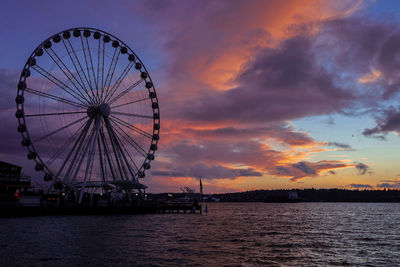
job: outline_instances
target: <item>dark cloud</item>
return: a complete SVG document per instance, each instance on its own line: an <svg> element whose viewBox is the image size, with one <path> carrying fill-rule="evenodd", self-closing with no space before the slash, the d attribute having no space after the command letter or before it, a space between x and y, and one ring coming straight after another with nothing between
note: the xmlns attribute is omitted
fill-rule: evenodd
<svg viewBox="0 0 400 267"><path fill-rule="evenodd" d="M291 126L285 125L281 123L276 123L266 127L258 127L255 124L254 127L249 126L245 128L229 127L220 128L214 129L208 129L200 130L188 128L183 129L184 134L190 134L195 137L199 138L216 139L220 138L225 139L255 138L259 138L264 136L265 138L278 140L282 144L286 144L292 146L297 146L310 145L315 144L315 140L309 135L307 133L295 131L295 129Z"/></svg>
<svg viewBox="0 0 400 267"><path fill-rule="evenodd" d="M304 174L309 175L315 175L316 173L317 172L306 163L304 162L300 162L292 165L293 167L298 169L302 171Z"/></svg>
<svg viewBox="0 0 400 267"><path fill-rule="evenodd" d="M333 56L336 64L342 69L361 74L366 73L370 71L370 64L380 51L382 43L390 36L395 29L397 25L385 23L381 21L376 21L372 19L358 16L359 17L348 17L335 20L327 21L323 26L321 37L325 39L321 41L323 45L321 48L324 52ZM327 49L329 45L330 50Z"/></svg>
<svg viewBox="0 0 400 267"><path fill-rule="evenodd" d="M335 85L334 75L328 72L322 67L318 65L313 50L313 44L310 38L306 36L296 36L285 41L276 49L265 49L256 56L254 61L247 64L247 69L236 79L240 86L227 91L212 92L212 95L204 94L200 96L188 105L182 104L182 113L187 119L205 121L232 120L246 122L268 122L294 119L313 115L328 114L339 111L348 106L353 99L352 93Z"/></svg>
<svg viewBox="0 0 400 267"><path fill-rule="evenodd" d="M317 162L306 162L304 161L293 164L279 165L269 171L269 174L284 177L290 177L290 181L297 182L301 179L308 177L312 177L320 175L320 172L325 171L331 174L337 174L333 169L342 168L351 166L341 161L332 161L324 160Z"/></svg>
<svg viewBox="0 0 400 267"><path fill-rule="evenodd" d="M240 164L250 166L257 168L265 168L265 166L275 166L276 162L287 157L281 152L276 150L270 149L261 143L250 140L239 141L227 140L198 140L194 141L184 140L169 144L164 148L167 152L164 156L170 158L168 159L179 164L193 164L200 162L210 165L215 164L227 165Z"/></svg>
<svg viewBox="0 0 400 267"><path fill-rule="evenodd" d="M179 167L179 171L167 171L169 170L161 171L153 171L151 174L154 176L182 177L189 177L198 178L200 177L206 179L220 179L225 178L230 179L234 179L238 177L247 177L262 176L262 173L256 171L252 168L241 169L239 168L237 169L214 165L211 166L200 163L192 165Z"/></svg>
<svg viewBox="0 0 400 267"><path fill-rule="evenodd" d="M185 177L185 174L183 172L175 171L153 171L150 173L154 176L158 176L175 177Z"/></svg>
<svg viewBox="0 0 400 267"><path fill-rule="evenodd" d="M357 16L359 17L350 17L326 22L323 28L321 37L326 39L321 41L324 45L322 45L320 52L327 54L337 65L339 71L343 71L361 76L369 73L373 70L381 72L381 78L370 86L375 89L372 92L370 103L380 100L380 97L387 99L394 94L399 92L400 80L400 62L399 58L400 52L400 37L399 24L390 19L385 22L381 20Z"/></svg>
<svg viewBox="0 0 400 267"><path fill-rule="evenodd" d="M376 187L381 188L389 188L400 189L400 180L398 179L394 179L392 180L385 180L381 181L384 183L377 184Z"/></svg>
<svg viewBox="0 0 400 267"><path fill-rule="evenodd" d="M349 187L354 188L371 188L371 189L374 187L368 184L350 184Z"/></svg>
<svg viewBox="0 0 400 267"><path fill-rule="evenodd" d="M291 173L290 169L287 168L282 166L278 166L274 168L277 170L278 174L290 175Z"/></svg>
<svg viewBox="0 0 400 267"><path fill-rule="evenodd" d="M396 23L384 23L363 17L349 17L344 19L332 20L323 24L319 33L311 37L305 33L301 36L295 36L285 41L276 48L269 48L258 52L254 59L243 66L243 72L235 79L239 86L227 91L211 92L204 92L189 103L181 105L178 111L179 115L191 120L204 121L213 121L228 120L243 123L251 121L268 122L295 119L312 115L330 114L347 110L348 114L352 114L351 110L374 107L382 100L396 93L400 87L400 56L400 34ZM371 83L362 85L358 83L358 78L368 74L373 70L381 72L381 78ZM383 130L389 131L391 125L382 129L378 126L374 128L365 130L364 135L373 135ZM321 61L329 62L329 67L320 64ZM344 79L334 73L340 73Z"/></svg>
<svg viewBox="0 0 400 267"><path fill-rule="evenodd" d="M273 175L289 177L294 181L318 175L323 171L333 175L337 172L333 169L355 166L360 174L372 173L368 165L361 163L349 164L343 161L298 162L290 160L290 156L280 151L261 147L259 143L252 141L270 138L279 144L294 146L318 144L310 135L290 129L288 121L316 115L328 115L338 113L351 116L365 109L374 111L381 110L389 96L395 97L399 82L400 65L398 61L399 36L397 23L385 23L368 17L359 16L330 20L318 25L318 33L308 34L306 27L279 45L253 49L238 75L232 78L235 85L222 91L214 84L194 78L188 83L177 82L172 88L178 93L169 92L170 98L179 99L167 111L168 116L202 126L200 130L186 128L181 133L187 140L175 143L167 149L169 157L180 162L217 162L221 164L242 164L262 169ZM171 41L170 49L178 49L180 53L173 53L179 63L186 63L176 67L185 76L194 69L200 73L206 68L212 68L213 57L229 49L227 44L221 46L213 34L221 28L214 28L208 32L196 37L191 33L181 33L184 40L176 39ZM376 136L384 131L394 131L396 120L383 116L379 124L364 135ZM352 145L339 142L323 143L346 151L353 151ZM361 83L360 78L371 73L376 70L379 77L371 82ZM183 50L182 44L197 41L193 50ZM205 38L211 39L210 51L201 48ZM191 67L187 62L195 62L196 67ZM215 72L212 77L217 78L221 73ZM331 116L328 123L333 124Z"/></svg>
<svg viewBox="0 0 400 267"><path fill-rule="evenodd" d="M337 147L342 149L346 151L352 151L354 150L350 145L342 143L336 142L329 142L328 145L331 146Z"/></svg>
<svg viewBox="0 0 400 267"><path fill-rule="evenodd" d="M323 37L335 45L331 45L331 50L327 50L327 45L321 47L320 52L326 51L336 64L339 70L358 75L359 78L375 71L377 77L364 85L363 94L359 100L364 106L373 108L374 115L378 113L375 127L364 129L363 136L372 137L383 140L385 139L385 135L390 132L399 132L400 128L400 110L393 107L389 109L385 108L375 109L383 104L381 100L393 100L399 97L400 81L400 35L399 24L390 19L385 21L362 17L351 17L343 19L331 21L325 24L324 30L327 34Z"/></svg>
<svg viewBox="0 0 400 267"><path fill-rule="evenodd" d="M384 183L380 183L382 184L377 184L376 187L381 188L400 188L400 184L396 184Z"/></svg>
<svg viewBox="0 0 400 267"><path fill-rule="evenodd" d="M357 163L355 166L355 167L358 171L360 175L370 174L373 172L371 171L369 166L363 163Z"/></svg>
<svg viewBox="0 0 400 267"><path fill-rule="evenodd" d="M385 139L385 135L390 132L400 133L400 109L391 108L382 112L382 116L376 119L376 124L377 124L374 128L366 129L364 130L363 135L368 136L375 137L381 139Z"/></svg>

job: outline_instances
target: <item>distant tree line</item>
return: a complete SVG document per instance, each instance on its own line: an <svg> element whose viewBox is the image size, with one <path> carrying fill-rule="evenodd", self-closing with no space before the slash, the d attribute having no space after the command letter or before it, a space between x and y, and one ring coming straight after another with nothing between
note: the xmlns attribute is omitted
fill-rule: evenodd
<svg viewBox="0 0 400 267"><path fill-rule="evenodd" d="M316 189L312 188L310 189L293 189L271 190L257 190L242 192L215 194L213 196L223 202L288 202L288 198L289 192L294 191L296 192L301 202L400 202L400 189L367 190L369 189L362 190L330 189ZM191 194L179 193L161 193L159 194L148 194L148 198L154 200L172 200L181 199L187 197L194 197L200 199L200 194L198 193Z"/></svg>
<svg viewBox="0 0 400 267"><path fill-rule="evenodd" d="M400 190L396 189L370 190L357 190L335 189L313 189L274 190L257 190L242 192L219 194L214 194L215 197L220 199L221 202L285 202L290 191L295 191L298 195L300 201L305 202L400 202Z"/></svg>

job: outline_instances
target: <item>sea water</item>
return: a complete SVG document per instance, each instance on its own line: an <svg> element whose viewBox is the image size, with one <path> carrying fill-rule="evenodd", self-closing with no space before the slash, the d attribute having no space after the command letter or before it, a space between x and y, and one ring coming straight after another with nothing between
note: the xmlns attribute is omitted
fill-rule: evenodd
<svg viewBox="0 0 400 267"><path fill-rule="evenodd" d="M53 216L0 219L0 266L400 266L400 203L203 203L203 210L206 204L209 213L197 214L174 214L91 216Z"/></svg>

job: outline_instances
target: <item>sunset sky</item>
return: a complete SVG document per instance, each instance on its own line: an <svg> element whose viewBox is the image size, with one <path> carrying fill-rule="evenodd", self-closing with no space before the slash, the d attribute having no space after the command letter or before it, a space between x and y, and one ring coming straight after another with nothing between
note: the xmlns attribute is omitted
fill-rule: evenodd
<svg viewBox="0 0 400 267"><path fill-rule="evenodd" d="M314 1L310 0L230 1L161 1L2 1L0 12L0 71L0 123L0 160L23 166L23 172L40 181L43 177L33 170L34 164L26 159L26 149L22 147L16 130L15 105L16 88L21 70L34 48L49 36L64 29L81 26L98 28L113 34L129 45L141 58L151 74L159 99L161 118L160 140L155 162L142 182L148 186L150 192L178 192L180 187L187 186L198 189L198 180L202 176L205 192L228 192L258 189L299 188L400 188L400 167L399 160L400 136L400 1Z"/></svg>

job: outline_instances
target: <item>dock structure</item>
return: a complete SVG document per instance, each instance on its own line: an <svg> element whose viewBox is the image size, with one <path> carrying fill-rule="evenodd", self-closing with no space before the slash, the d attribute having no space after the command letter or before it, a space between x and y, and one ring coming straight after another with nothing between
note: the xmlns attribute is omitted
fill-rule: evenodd
<svg viewBox="0 0 400 267"><path fill-rule="evenodd" d="M202 209L201 204L200 204L193 202L164 202L166 203L159 204L157 208L157 213L198 213L202 214Z"/></svg>
<svg viewBox="0 0 400 267"><path fill-rule="evenodd" d="M90 181L86 183L86 191L82 194L72 191L68 191L56 194L46 194L41 191L34 191L29 178L22 175L21 171L22 167L0 161L0 217L14 217L35 216L58 215L100 215L123 214L202 214L202 208L196 195L192 193L183 198L173 199L169 198L161 199L153 199L145 193L145 186L133 181L119 181L107 183L102 182ZM80 189L83 183L76 183L75 186ZM132 190L143 190L142 195ZM109 190L105 192L98 190L108 188Z"/></svg>
<svg viewBox="0 0 400 267"><path fill-rule="evenodd" d="M99 206L77 205L50 205L30 206L24 205L0 206L0 217L14 217L37 216L62 215L104 215L125 214L129 215L138 214L202 214L202 209L201 205L195 202L159 202L146 201L132 205L121 205Z"/></svg>

